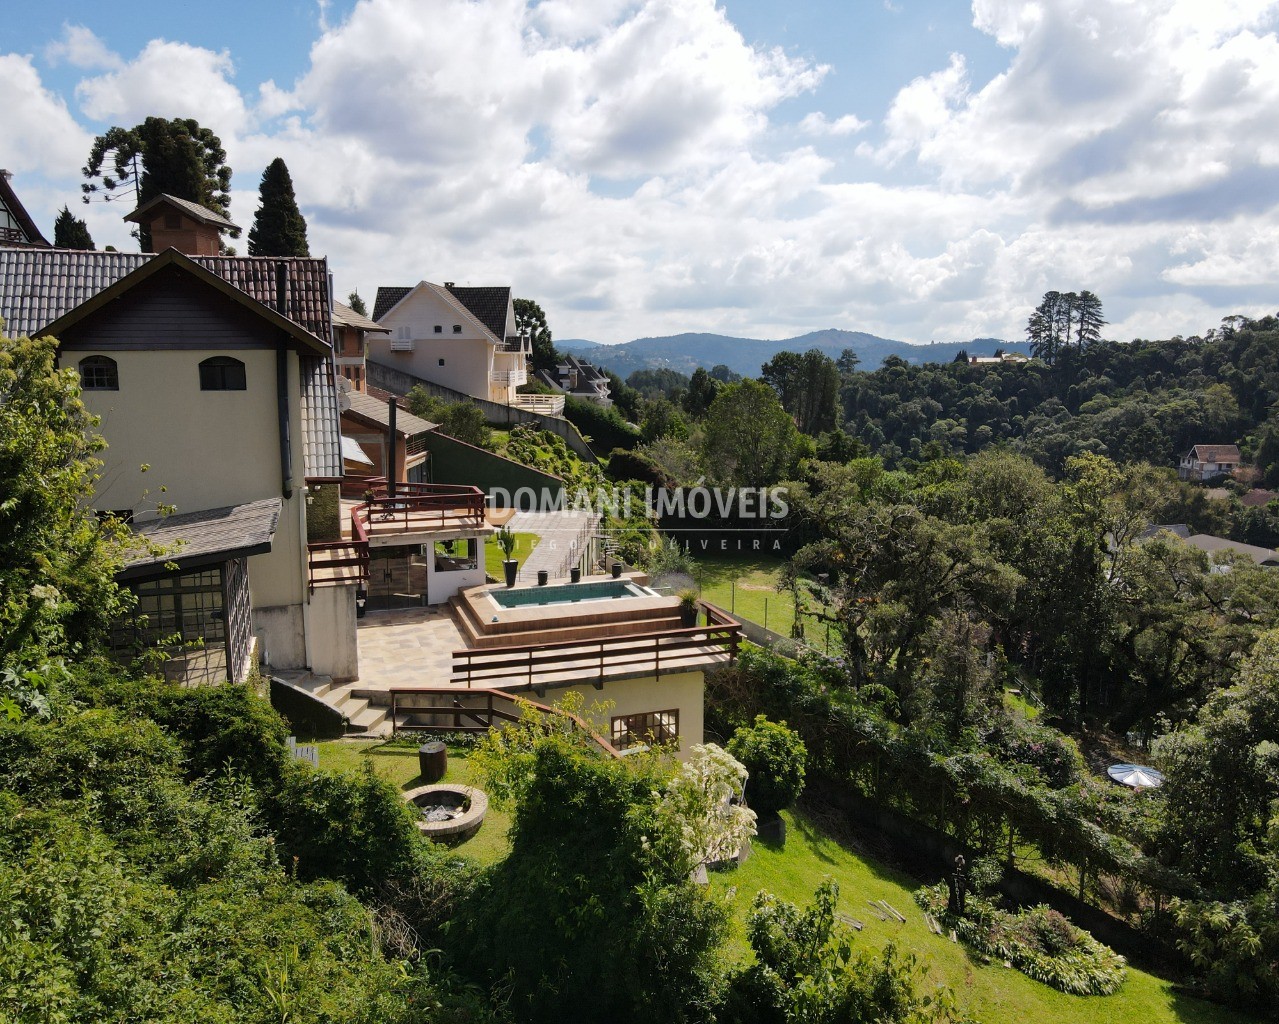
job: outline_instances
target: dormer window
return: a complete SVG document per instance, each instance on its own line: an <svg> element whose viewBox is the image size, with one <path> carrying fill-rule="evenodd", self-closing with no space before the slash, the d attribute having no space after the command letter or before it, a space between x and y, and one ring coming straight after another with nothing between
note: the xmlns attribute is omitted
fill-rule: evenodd
<svg viewBox="0 0 1279 1024"><path fill-rule="evenodd" d="M79 367L82 391L119 391L118 370L115 360L105 356L96 355L87 357L80 362Z"/></svg>
<svg viewBox="0 0 1279 1024"><path fill-rule="evenodd" d="M200 386L201 391L234 391L247 390L245 364L239 360L221 356L208 358L199 364Z"/></svg>

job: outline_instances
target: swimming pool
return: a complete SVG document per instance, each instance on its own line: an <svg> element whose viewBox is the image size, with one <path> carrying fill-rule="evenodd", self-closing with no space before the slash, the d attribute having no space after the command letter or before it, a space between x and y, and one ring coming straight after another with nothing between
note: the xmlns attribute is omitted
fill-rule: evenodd
<svg viewBox="0 0 1279 1024"><path fill-rule="evenodd" d="M639 597L659 596L656 592L626 580L605 580L575 584L488 590L487 594L500 608L509 609Z"/></svg>

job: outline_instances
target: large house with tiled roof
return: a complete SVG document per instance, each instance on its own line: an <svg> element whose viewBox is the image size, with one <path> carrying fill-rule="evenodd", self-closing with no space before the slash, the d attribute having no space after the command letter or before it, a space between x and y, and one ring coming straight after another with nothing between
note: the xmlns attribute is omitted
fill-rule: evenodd
<svg viewBox="0 0 1279 1024"><path fill-rule="evenodd" d="M450 281L442 285L424 281L413 287L379 287L372 317L388 334L368 339L368 360L465 395L504 405L521 405L523 397L516 390L528 380L527 360L531 352L531 339L518 335L510 287L459 287Z"/></svg>
<svg viewBox="0 0 1279 1024"><path fill-rule="evenodd" d="M332 363L329 273L325 259L188 256L171 247L158 255L0 247L0 313L8 336L56 336L59 364L80 374L83 400L107 442L94 497L95 510L122 518L163 550L138 547L121 576L138 596L137 612L115 630L122 651L176 636L165 672L183 682L242 680L258 658L278 669L307 667L340 679L357 675L355 623L357 572L317 573L313 565L341 552L338 528L338 487L343 474L337 394ZM218 216L209 211L190 247L217 253ZM159 504L172 507L172 515L157 514Z"/></svg>
<svg viewBox="0 0 1279 1024"><path fill-rule="evenodd" d="M1192 447L1190 451L1181 457L1178 473L1179 477L1184 480L1205 481L1232 474L1241 466L1241 452L1236 444L1200 444Z"/></svg>

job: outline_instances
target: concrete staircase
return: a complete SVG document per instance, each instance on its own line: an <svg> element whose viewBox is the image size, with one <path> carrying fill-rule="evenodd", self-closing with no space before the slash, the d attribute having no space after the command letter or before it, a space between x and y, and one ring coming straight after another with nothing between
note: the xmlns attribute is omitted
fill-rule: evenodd
<svg viewBox="0 0 1279 1024"><path fill-rule="evenodd" d="M313 699L323 702L341 714L346 721L346 734L352 735L388 736L392 730L389 694L361 688L358 683L335 683L329 676L314 674L304 670L286 671L275 670L271 673L274 677L308 693Z"/></svg>

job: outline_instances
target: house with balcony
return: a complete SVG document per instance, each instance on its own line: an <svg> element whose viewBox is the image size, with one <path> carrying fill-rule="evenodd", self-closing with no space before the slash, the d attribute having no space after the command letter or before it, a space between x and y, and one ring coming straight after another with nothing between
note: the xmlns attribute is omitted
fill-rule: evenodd
<svg viewBox="0 0 1279 1024"><path fill-rule="evenodd" d="M611 406L611 383L606 374L591 364L572 355L565 355L564 361L551 370L539 370L535 378L541 383L559 392L604 406Z"/></svg>
<svg viewBox="0 0 1279 1024"><path fill-rule="evenodd" d="M131 619L117 624L114 639L122 654L166 640L166 674L182 682L243 680L258 659L280 669L307 667L341 679L358 676L354 594L362 576L359 553L343 543L338 528L338 486L343 474L331 343L330 283L326 260L187 255L172 247L156 255L8 247L0 249L0 310L7 335L55 336L60 366L78 371L84 402L107 443L92 503L97 511L129 522L139 538L120 578L139 598ZM200 253L217 252L225 218L208 211L178 220L179 239ZM152 202L129 216L144 223L153 212L152 237L164 239L165 218L193 203Z"/></svg>
<svg viewBox="0 0 1279 1024"><path fill-rule="evenodd" d="M24 245L48 247L49 243L41 233L21 202L10 184L11 172L0 168L0 245L11 246Z"/></svg>
<svg viewBox="0 0 1279 1024"><path fill-rule="evenodd" d="M1181 480L1206 481L1233 474L1241 465L1241 452L1236 444L1200 444L1192 447L1190 451L1181 457L1178 469L1178 475Z"/></svg>
<svg viewBox="0 0 1279 1024"><path fill-rule="evenodd" d="M348 306L335 300L332 305L334 363L338 374L351 383L351 390L362 392L367 391L366 359L367 355L367 339L370 334L386 334L390 331Z"/></svg>
<svg viewBox="0 0 1279 1024"><path fill-rule="evenodd" d="M517 333L511 288L507 287L460 287L451 282L440 285L424 281L413 287L379 287L372 317L387 332L385 336L368 338L368 360L460 395L505 406L525 407L526 399L540 397L520 395L517 388L527 383L531 340Z"/></svg>

